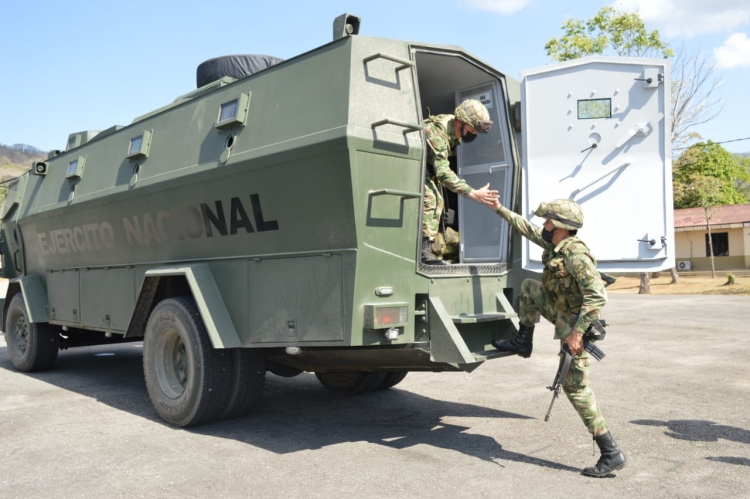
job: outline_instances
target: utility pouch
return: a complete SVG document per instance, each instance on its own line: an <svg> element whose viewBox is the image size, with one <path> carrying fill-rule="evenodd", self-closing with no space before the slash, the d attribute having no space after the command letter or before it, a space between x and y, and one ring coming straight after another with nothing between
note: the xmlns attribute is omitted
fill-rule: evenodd
<svg viewBox="0 0 750 499"><path fill-rule="evenodd" d="M448 208L444 210L443 215L443 221L445 225L451 225L454 223L455 215L455 210Z"/></svg>

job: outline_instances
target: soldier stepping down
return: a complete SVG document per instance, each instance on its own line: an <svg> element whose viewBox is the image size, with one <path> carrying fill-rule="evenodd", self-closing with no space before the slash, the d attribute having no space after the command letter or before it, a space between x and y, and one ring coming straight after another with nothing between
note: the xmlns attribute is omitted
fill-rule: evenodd
<svg viewBox="0 0 750 499"><path fill-rule="evenodd" d="M595 466L585 468L581 473L587 476L598 477L611 476L611 472L624 467L627 460L610 434L589 383L589 369L590 355L583 347L583 336L593 322L600 319L601 311L607 300L603 284L596 269L596 260L584 242L577 237L577 231L583 227L583 214L580 206L574 201L561 199L541 203L535 214L545 220L543 229L535 226L522 217L502 206L496 197L491 207L519 233L544 249L542 257L544 268L541 281L527 279L522 282L519 312L520 327L516 336L510 341L493 340L493 344L499 351L515 353L526 358L532 354L534 326L542 316L555 325L555 338L565 344L574 358L562 388L601 450L601 457Z"/></svg>
<svg viewBox="0 0 750 499"><path fill-rule="evenodd" d="M480 189L474 189L461 179L450 169L449 156L462 141L471 142L476 138L478 133L486 134L490 130L493 123L485 106L475 99L467 99L456 108L454 114L431 116L424 121L424 130L427 147L427 165L424 194L423 217L423 237L421 249L421 261L426 264L448 265L433 252L432 244L438 231L443 209L443 199L438 185L443 185L453 192L469 197L478 202L489 205L497 196L497 191L489 190L489 183Z"/></svg>

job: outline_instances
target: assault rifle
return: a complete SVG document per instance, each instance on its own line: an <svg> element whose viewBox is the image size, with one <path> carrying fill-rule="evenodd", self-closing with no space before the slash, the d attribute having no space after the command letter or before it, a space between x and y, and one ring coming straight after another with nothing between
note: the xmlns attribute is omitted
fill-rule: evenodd
<svg viewBox="0 0 750 499"><path fill-rule="evenodd" d="M553 397L546 415L544 421L548 422L553 406L568 375L573 358L566 343L563 343L560 352L561 357L558 369L552 385L546 387L553 392ZM607 325L605 320L595 320L583 336L583 340L584 350L598 361L604 358L607 355L592 342L603 340L607 332L603 329Z"/></svg>
<svg viewBox="0 0 750 499"><path fill-rule="evenodd" d="M612 284L616 282L616 278L606 274L602 272L598 272L601 279L605 282L605 288Z"/></svg>

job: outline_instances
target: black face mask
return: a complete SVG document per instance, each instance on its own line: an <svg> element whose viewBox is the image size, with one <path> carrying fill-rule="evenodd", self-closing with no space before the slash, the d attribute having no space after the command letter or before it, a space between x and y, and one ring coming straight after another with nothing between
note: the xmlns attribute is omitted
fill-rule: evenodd
<svg viewBox="0 0 750 499"><path fill-rule="evenodd" d="M549 231L543 228L541 236L544 241L550 243L552 243L552 239L555 231L556 229L551 230L553 231Z"/></svg>
<svg viewBox="0 0 750 499"><path fill-rule="evenodd" d="M477 134L469 133L462 138L462 142L469 143L473 141L477 138Z"/></svg>

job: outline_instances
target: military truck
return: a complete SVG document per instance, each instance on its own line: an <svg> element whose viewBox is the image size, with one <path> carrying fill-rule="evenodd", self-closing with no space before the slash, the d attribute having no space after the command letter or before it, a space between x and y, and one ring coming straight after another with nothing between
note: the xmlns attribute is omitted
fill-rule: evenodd
<svg viewBox="0 0 750 499"><path fill-rule="evenodd" d="M540 268L540 253L512 233L501 217L469 199L449 197L461 251L451 265L430 266L420 263L422 201L426 166L422 120L430 114L449 113L466 97L483 101L495 124L489 134L460 146L452 167L473 187L489 184L500 192L504 204L529 218L540 201L563 197L581 202L587 217L582 234L606 271L658 270L674 266L668 120L669 69L664 60L591 58L530 70L517 81L459 48L359 36L360 18L346 14L334 20L334 41L286 61L270 57L228 56L205 62L198 70L199 88L125 126L69 134L67 145L11 183L2 210L2 272L10 281L2 309L7 350L15 367L24 373L52 368L61 348L143 340L144 373L149 395L158 414L171 425L186 426L245 414L259 399L267 371L286 377L312 371L326 388L348 394L387 389L402 381L409 371L472 371L487 360L504 356L490 346L493 339L514 336L519 323L514 309L521 280Z"/></svg>

